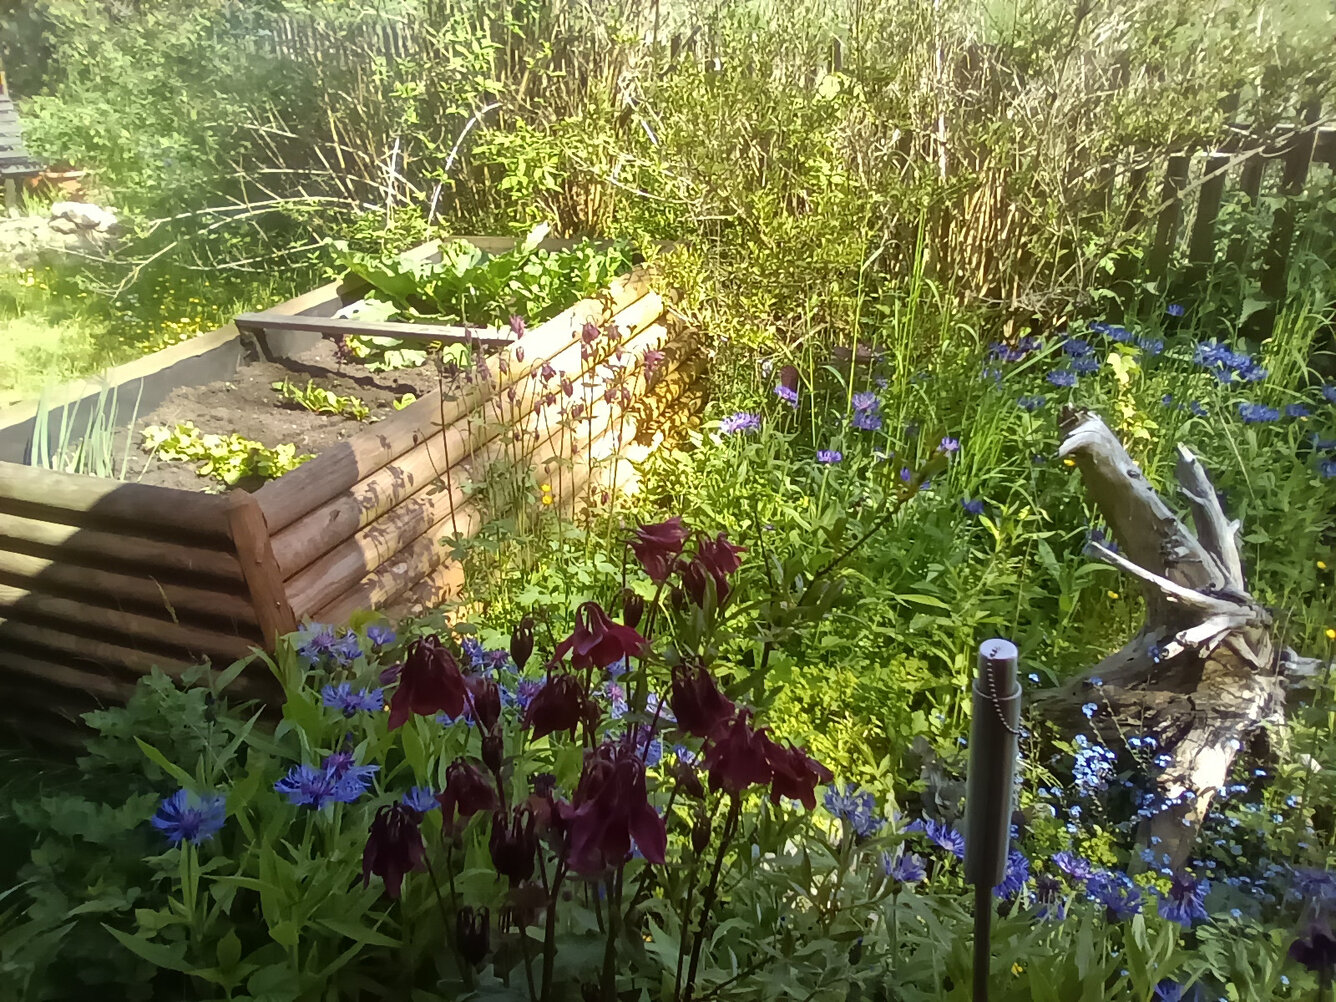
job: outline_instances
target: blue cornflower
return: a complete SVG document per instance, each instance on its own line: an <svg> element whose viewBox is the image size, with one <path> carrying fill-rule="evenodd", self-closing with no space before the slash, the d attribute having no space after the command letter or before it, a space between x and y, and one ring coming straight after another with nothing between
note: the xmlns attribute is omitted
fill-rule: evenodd
<svg viewBox="0 0 1336 1002"><path fill-rule="evenodd" d="M1069 369L1074 373L1081 375L1088 375L1099 371L1101 364L1097 358L1091 357L1073 359L1069 364Z"/></svg>
<svg viewBox="0 0 1336 1002"><path fill-rule="evenodd" d="M1093 321L1088 324L1088 329L1093 332L1103 334L1107 334L1111 328L1111 325L1102 321Z"/></svg>
<svg viewBox="0 0 1336 1002"><path fill-rule="evenodd" d="M352 752L338 752L327 756L322 765L324 771L334 779L335 783L332 793L333 800L344 803L353 803L365 793L372 776L379 771L379 765L355 765Z"/></svg>
<svg viewBox="0 0 1336 1002"><path fill-rule="evenodd" d="M984 502L980 500L966 499L962 499L961 504L963 510L968 514L973 516L977 516L982 514L984 510Z"/></svg>
<svg viewBox="0 0 1336 1002"><path fill-rule="evenodd" d="M830 813L850 826L851 830L860 838L870 837L886 825L885 819L875 815L876 803L874 795L869 792L858 792L854 784L848 782L842 791L836 786L829 787L825 793L823 802Z"/></svg>
<svg viewBox="0 0 1336 1002"><path fill-rule="evenodd" d="M424 814L439 807L439 802L430 788L414 786L402 796L401 801L404 805L420 813Z"/></svg>
<svg viewBox="0 0 1336 1002"><path fill-rule="evenodd" d="M1187 988L1175 981L1166 979L1160 981L1156 986L1152 1002L1206 1002L1204 991L1200 981Z"/></svg>
<svg viewBox="0 0 1336 1002"><path fill-rule="evenodd" d="M1172 394L1165 393L1161 399L1161 405L1167 407L1172 406L1173 402L1173 398Z"/></svg>
<svg viewBox="0 0 1336 1002"><path fill-rule="evenodd" d="M798 407L799 399L798 389L785 386L781 384L775 386L774 391L775 395L795 409Z"/></svg>
<svg viewBox="0 0 1336 1002"><path fill-rule="evenodd" d="M1245 423L1266 423L1273 422L1279 419L1281 413L1276 409L1260 404L1244 402L1238 402L1238 408L1240 416Z"/></svg>
<svg viewBox="0 0 1336 1002"><path fill-rule="evenodd" d="M1188 404L1188 408L1191 413L1198 417L1204 417L1208 416L1208 411L1199 401L1193 400Z"/></svg>
<svg viewBox="0 0 1336 1002"><path fill-rule="evenodd" d="M368 640L376 650L386 647L394 643L397 637L396 633L391 627L378 625L370 625L365 632Z"/></svg>
<svg viewBox="0 0 1336 1002"><path fill-rule="evenodd" d="M1175 922L1185 928L1191 928L1195 921L1206 921L1209 917L1203 903L1210 886L1208 880L1199 880L1187 874L1175 874L1172 879L1170 890L1165 894L1156 893L1160 900L1159 913L1162 917Z"/></svg>
<svg viewBox="0 0 1336 1002"><path fill-rule="evenodd" d="M1023 396L1017 399L1017 405L1027 412L1032 412L1043 407L1046 401L1045 397L1041 395L1034 395L1032 396Z"/></svg>
<svg viewBox="0 0 1336 1002"><path fill-rule="evenodd" d="M852 406L855 411L875 411L879 409L880 402L876 394L866 391L861 391L853 394L852 399Z"/></svg>
<svg viewBox="0 0 1336 1002"><path fill-rule="evenodd" d="M1113 552L1119 552L1117 544L1108 534L1098 527L1089 529L1087 543L1090 544L1098 544Z"/></svg>
<svg viewBox="0 0 1336 1002"><path fill-rule="evenodd" d="M725 418L721 421L719 430L722 434L729 435L758 431L761 426L761 419L758 414L746 412L739 412Z"/></svg>
<svg viewBox="0 0 1336 1002"><path fill-rule="evenodd" d="M964 860L965 847L964 836L947 823L934 820L929 820L925 822L920 820L912 823L904 829L907 833L922 831L928 839L939 847L947 850L959 859Z"/></svg>
<svg viewBox="0 0 1336 1002"><path fill-rule="evenodd" d="M1084 703L1080 710L1087 719L1092 719L1098 709L1097 704L1092 702Z"/></svg>
<svg viewBox="0 0 1336 1002"><path fill-rule="evenodd" d="M1094 873L1092 864L1084 858L1064 850L1053 855L1052 860L1059 870L1074 882L1083 883Z"/></svg>
<svg viewBox="0 0 1336 1002"><path fill-rule="evenodd" d="M288 798L293 805L319 809L334 801L334 790L338 780L325 770L302 764L292 768L284 778L275 783L274 789Z"/></svg>
<svg viewBox="0 0 1336 1002"><path fill-rule="evenodd" d="M615 679L626 673L629 669L627 658L624 656L606 667L606 671L610 678Z"/></svg>
<svg viewBox="0 0 1336 1002"><path fill-rule="evenodd" d="M1124 921L1139 913L1142 908L1142 894L1140 888L1123 872L1099 871L1091 876L1087 882L1087 892L1089 899L1106 907L1110 921Z"/></svg>
<svg viewBox="0 0 1336 1002"><path fill-rule="evenodd" d="M1040 676L1036 673L1031 672L1027 676L1028 680L1032 683L1036 683L1036 684L1040 682Z"/></svg>
<svg viewBox="0 0 1336 1002"><path fill-rule="evenodd" d="M318 666L333 656L339 640L330 626L318 626L315 631L298 650L298 654L311 666Z"/></svg>
<svg viewBox="0 0 1336 1002"><path fill-rule="evenodd" d="M332 660L342 665L350 664L362 655L361 642L357 635L351 630L347 630L338 640L330 653Z"/></svg>
<svg viewBox="0 0 1336 1002"><path fill-rule="evenodd" d="M534 697L542 690L546 683L545 677L538 679L522 679L516 686L516 700L521 710L526 710Z"/></svg>
<svg viewBox="0 0 1336 1002"><path fill-rule="evenodd" d="M1152 356L1162 354L1165 344L1164 339L1151 337L1138 337L1137 344L1145 353Z"/></svg>
<svg viewBox="0 0 1336 1002"><path fill-rule="evenodd" d="M887 876L901 884L908 885L920 882L926 878L926 868L924 860L917 854L904 852L903 848L893 857L888 853L883 853L882 858L883 870Z"/></svg>
<svg viewBox="0 0 1336 1002"><path fill-rule="evenodd" d="M1303 901L1311 902L1318 911L1325 914L1336 910L1336 874L1329 870L1321 870L1310 868L1295 868L1292 875L1291 886L1293 893Z"/></svg>
<svg viewBox="0 0 1336 1002"><path fill-rule="evenodd" d="M1185 309L1182 305L1175 303L1167 305L1166 312L1169 316L1176 317L1182 317L1185 313Z"/></svg>
<svg viewBox="0 0 1336 1002"><path fill-rule="evenodd" d="M1130 343L1133 339L1133 335L1125 328L1119 325L1109 325L1105 333L1109 338L1117 343Z"/></svg>
<svg viewBox="0 0 1336 1002"><path fill-rule="evenodd" d="M1321 478L1329 478L1336 477L1336 460L1328 459L1320 460L1318 468Z"/></svg>
<svg viewBox="0 0 1336 1002"><path fill-rule="evenodd" d="M1073 358L1080 358L1088 356L1092 354L1093 350L1088 341L1080 338L1070 338L1063 345L1063 352Z"/></svg>
<svg viewBox="0 0 1336 1002"><path fill-rule="evenodd" d="M178 845L184 841L197 845L214 837L223 826L226 816L225 806L226 798L221 794L210 794L198 797L183 788L162 801L157 811L150 819L150 823L154 828L163 833L171 845Z"/></svg>
<svg viewBox="0 0 1336 1002"><path fill-rule="evenodd" d="M1002 881L992 889L996 898L1010 898L1019 894L1024 888L1029 879L1030 873L1030 866L1028 858L1018 850L1013 849L1009 851Z"/></svg>
<svg viewBox="0 0 1336 1002"><path fill-rule="evenodd" d="M837 450L819 450L816 455L817 461L822 464L836 464L842 461L842 453Z"/></svg>
<svg viewBox="0 0 1336 1002"><path fill-rule="evenodd" d="M912 480L913 474L912 470L907 467L903 467L898 474L902 482L908 483Z"/></svg>
<svg viewBox="0 0 1336 1002"><path fill-rule="evenodd" d="M1069 369L1062 369L1049 372L1046 376L1047 381L1055 387L1072 387L1076 385L1077 379L1077 374Z"/></svg>
<svg viewBox="0 0 1336 1002"><path fill-rule="evenodd" d="M336 685L327 683L321 690L323 706L341 710L346 717L352 717L358 712L380 712L384 707L383 691L379 688L365 688L353 691L350 682L343 682Z"/></svg>
<svg viewBox="0 0 1336 1002"><path fill-rule="evenodd" d="M1284 411L1286 417L1296 419L1303 418L1307 418L1311 416L1311 411L1306 405L1296 403L1287 405Z"/></svg>
<svg viewBox="0 0 1336 1002"><path fill-rule="evenodd" d="M1321 394L1326 402L1331 403L1336 403L1336 385L1326 385L1321 388Z"/></svg>
<svg viewBox="0 0 1336 1002"><path fill-rule="evenodd" d="M940 451L949 455L958 452L960 448L960 444L959 439L945 435L941 440L939 447Z"/></svg>
<svg viewBox="0 0 1336 1002"><path fill-rule="evenodd" d="M876 431L881 429L883 425L882 417L876 411L862 410L855 410L850 420L851 427L859 430Z"/></svg>
<svg viewBox="0 0 1336 1002"><path fill-rule="evenodd" d="M486 652L480 641L471 636L464 636L460 642L461 651L468 659L472 668L482 668L486 661Z"/></svg>

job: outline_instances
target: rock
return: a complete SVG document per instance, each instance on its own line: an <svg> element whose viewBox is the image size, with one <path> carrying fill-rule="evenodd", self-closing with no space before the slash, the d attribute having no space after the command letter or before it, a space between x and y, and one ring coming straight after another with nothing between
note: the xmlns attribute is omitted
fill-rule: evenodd
<svg viewBox="0 0 1336 1002"><path fill-rule="evenodd" d="M79 229L96 229L104 232L117 224L117 219L113 212L90 203L64 201L54 203L51 210L51 216L55 219L72 221Z"/></svg>
<svg viewBox="0 0 1336 1002"><path fill-rule="evenodd" d="M61 234L72 234L77 233L80 227L74 221L67 218L53 218L49 224L50 229Z"/></svg>

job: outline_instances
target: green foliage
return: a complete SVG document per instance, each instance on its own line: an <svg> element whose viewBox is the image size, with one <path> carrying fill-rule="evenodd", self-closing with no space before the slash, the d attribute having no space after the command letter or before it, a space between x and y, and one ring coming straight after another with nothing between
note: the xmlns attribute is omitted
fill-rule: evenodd
<svg viewBox="0 0 1336 1002"><path fill-rule="evenodd" d="M465 240L442 244L440 262L408 261L397 255L377 255L350 251L345 243L335 244L340 264L366 281L393 306L393 313L371 305L377 317L438 318L476 324L501 324L514 314L533 325L606 287L613 278L630 268L630 250L621 243L605 249L586 242L565 250L551 251L539 249L548 227L540 225L512 250L490 255Z"/></svg>
<svg viewBox="0 0 1336 1002"><path fill-rule="evenodd" d="M356 421L365 421L370 414L370 407L354 395L342 396L314 384L310 379L304 388L293 386L287 379L271 384L282 399L311 412L346 416Z"/></svg>
<svg viewBox="0 0 1336 1002"><path fill-rule="evenodd" d="M52 413L45 390L39 399L33 425L31 465L65 472L122 480L126 479L132 443L128 435L117 467L116 432L125 423L133 425L138 415L139 395L127 422L118 409L118 390L103 381L96 398L63 404L60 409L60 422L53 452L50 424ZM87 410L81 430L78 423L80 410Z"/></svg>
<svg viewBox="0 0 1336 1002"><path fill-rule="evenodd" d="M151 426L144 429L141 445L144 451L164 460L203 461L196 471L200 476L209 477L229 486L245 481L267 481L292 470L314 456L309 454L297 455L295 445L285 443L271 448L235 433L223 435L202 432L191 422L182 422L173 427Z"/></svg>

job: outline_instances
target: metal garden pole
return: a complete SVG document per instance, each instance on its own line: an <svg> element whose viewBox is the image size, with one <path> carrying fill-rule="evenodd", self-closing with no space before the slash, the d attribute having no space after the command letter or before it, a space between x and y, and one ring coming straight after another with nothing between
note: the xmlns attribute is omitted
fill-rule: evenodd
<svg viewBox="0 0 1336 1002"><path fill-rule="evenodd" d="M965 877L975 888L973 991L974 1002L987 1001L990 960L990 927L993 908L992 891L1004 878L1008 853L1020 716L1020 690L1017 671L1018 651L1013 642L993 638L979 646L978 673L973 685L973 708L969 770L967 780Z"/></svg>

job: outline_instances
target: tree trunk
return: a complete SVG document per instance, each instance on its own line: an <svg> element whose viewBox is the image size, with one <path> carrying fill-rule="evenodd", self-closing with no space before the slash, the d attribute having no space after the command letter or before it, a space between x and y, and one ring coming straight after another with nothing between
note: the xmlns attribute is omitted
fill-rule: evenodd
<svg viewBox="0 0 1336 1002"><path fill-rule="evenodd" d="M1175 474L1196 528L1195 536L1156 493L1116 437L1097 415L1065 407L1060 418L1060 457L1075 460L1091 498L1111 528L1117 547L1091 542L1088 552L1141 580L1147 616L1143 628L1122 647L1075 680L1035 701L1043 716L1066 729L1092 728L1105 743L1121 735L1150 735L1157 743L1155 755L1168 755L1168 764L1154 776L1157 792L1139 834L1141 842L1168 856L1170 866L1183 866L1214 796L1225 784L1237 751L1266 725L1283 725L1285 675L1311 674L1316 664L1281 650L1273 635L1271 615L1248 594L1236 539L1240 523L1227 520L1204 469L1192 453L1181 444ZM1098 708L1088 723L1079 708L1091 702Z"/></svg>

